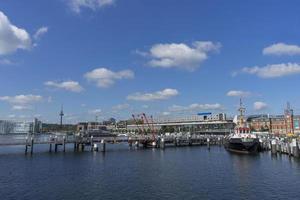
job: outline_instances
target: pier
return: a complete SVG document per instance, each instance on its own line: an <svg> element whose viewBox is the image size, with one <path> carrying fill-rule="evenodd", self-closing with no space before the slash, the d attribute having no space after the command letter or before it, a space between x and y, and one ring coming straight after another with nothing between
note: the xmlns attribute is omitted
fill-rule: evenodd
<svg viewBox="0 0 300 200"><path fill-rule="evenodd" d="M226 143L226 135L216 135L208 134L204 135L196 134L184 134L167 136L163 135L153 137L152 135L136 135L126 136L94 137L93 136L89 137L70 135L58 135L50 134L46 135L0 135L0 146L24 146L24 150L25 154L33 155L34 151L34 145L49 145L49 152L66 152L66 144L72 144L75 152L90 151L94 151L107 152L107 144L113 144L126 143L131 148L155 148L163 150L170 147L205 146L209 150L211 146L215 145L222 146ZM291 139L286 138L264 137L260 137L260 151L270 151L273 156L284 154L298 158L300 157L299 140L295 138Z"/></svg>
<svg viewBox="0 0 300 200"><path fill-rule="evenodd" d="M136 148L157 148L164 149L170 147L176 147L193 146L206 145L209 149L211 145L217 145L221 146L224 142L224 136L216 135L192 135L170 136L158 136L154 138L148 135L123 136L119 137L118 136L104 137L88 137L69 135L16 135L15 137L6 135L7 136L1 136L0 142L0 146L12 146L21 145L25 147L25 154L33 154L35 145L49 145L49 152L56 152L60 151L65 152L67 144L73 144L74 148L74 151L83 151L88 148L91 151L97 151L106 152L107 144L112 144L127 143L129 147Z"/></svg>

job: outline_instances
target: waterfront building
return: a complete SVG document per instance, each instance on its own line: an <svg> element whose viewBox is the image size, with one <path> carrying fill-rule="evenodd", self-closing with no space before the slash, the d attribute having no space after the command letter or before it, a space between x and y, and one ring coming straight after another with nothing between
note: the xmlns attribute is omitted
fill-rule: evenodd
<svg viewBox="0 0 300 200"><path fill-rule="evenodd" d="M253 115L248 117L247 121L251 129L251 131L256 132L266 132L270 131L271 125L271 123L269 115Z"/></svg>
<svg viewBox="0 0 300 200"><path fill-rule="evenodd" d="M4 120L0 120L0 134L21 134L36 133L40 133L42 129L42 122L35 118L33 122L19 121Z"/></svg>
<svg viewBox="0 0 300 200"><path fill-rule="evenodd" d="M81 122L77 124L77 132L93 131L94 130L105 130L107 129L106 125L101 124L103 123L97 122Z"/></svg>
<svg viewBox="0 0 300 200"><path fill-rule="evenodd" d="M166 133L167 132L188 132L200 134L228 134L234 130L234 124L232 120L227 120L225 113L223 113L212 115L213 114L202 115L194 115L186 117L168 118L157 118L147 124L143 123L139 124L127 124L126 128L128 132L138 132L142 130L147 132L151 127L157 131Z"/></svg>

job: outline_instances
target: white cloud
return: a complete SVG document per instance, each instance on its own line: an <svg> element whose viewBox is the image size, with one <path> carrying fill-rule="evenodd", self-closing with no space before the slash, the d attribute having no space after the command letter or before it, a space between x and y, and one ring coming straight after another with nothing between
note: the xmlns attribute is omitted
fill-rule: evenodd
<svg viewBox="0 0 300 200"><path fill-rule="evenodd" d="M37 40L43 35L48 32L48 27L44 27L46 26L39 28L36 32L33 37L34 37L35 40Z"/></svg>
<svg viewBox="0 0 300 200"><path fill-rule="evenodd" d="M254 102L253 106L254 108L254 110L259 111L266 109L268 106L266 103L262 102L257 101L259 102Z"/></svg>
<svg viewBox="0 0 300 200"><path fill-rule="evenodd" d="M32 107L27 105L14 105L13 107L12 105L12 110L16 110L20 111L27 110L32 110Z"/></svg>
<svg viewBox="0 0 300 200"><path fill-rule="evenodd" d="M88 112L89 114L93 114L97 115L101 113L102 111L102 110L98 108L98 109L89 110Z"/></svg>
<svg viewBox="0 0 300 200"><path fill-rule="evenodd" d="M142 105L142 108L147 109L151 106L148 105Z"/></svg>
<svg viewBox="0 0 300 200"><path fill-rule="evenodd" d="M0 55L4 55L12 53L19 49L27 50L31 48L32 44L30 36L26 30L18 27L12 24L4 13L0 11Z"/></svg>
<svg viewBox="0 0 300 200"><path fill-rule="evenodd" d="M119 104L117 105L112 107L113 110L124 110L128 109L130 105L128 104Z"/></svg>
<svg viewBox="0 0 300 200"><path fill-rule="evenodd" d="M0 59L0 65L13 65L16 64L11 61L11 60L4 58L5 59Z"/></svg>
<svg viewBox="0 0 300 200"><path fill-rule="evenodd" d="M75 13L80 13L82 8L88 8L94 10L107 6L114 4L115 0L67 0L68 3L72 11L77 12Z"/></svg>
<svg viewBox="0 0 300 200"><path fill-rule="evenodd" d="M175 112L188 111L194 111L199 110L197 111L204 110L222 110L224 109L222 105L218 103L212 104L203 104L193 103L195 104L191 104L187 106L172 105L174 106L169 107L169 111Z"/></svg>
<svg viewBox="0 0 300 200"><path fill-rule="evenodd" d="M244 73L252 74L262 78L273 78L291 75L296 74L300 74L300 65L296 63L284 63L280 64L277 64L267 65L263 67L253 66L255 67L247 67L243 68L241 72Z"/></svg>
<svg viewBox="0 0 300 200"><path fill-rule="evenodd" d="M263 54L266 55L277 55L275 56L287 55L291 56L296 55L300 55L300 46L295 45L291 45L283 43L277 43L272 45L271 45L263 49Z"/></svg>
<svg viewBox="0 0 300 200"><path fill-rule="evenodd" d="M163 112L162 113L163 116L167 116L171 114L170 112L165 112L167 111Z"/></svg>
<svg viewBox="0 0 300 200"><path fill-rule="evenodd" d="M221 47L221 43L214 43L210 41L195 41L190 47L186 44L182 43L158 44L153 45L150 50L146 55L148 55L152 58L148 64L153 67L170 68L178 68L187 70L192 71L199 67L202 62L208 59L208 52L214 52L218 51Z"/></svg>
<svg viewBox="0 0 300 200"><path fill-rule="evenodd" d="M42 101L43 97L39 95L35 95L29 94L30 95L25 95L9 96L1 96L0 99L1 101L5 101L10 103L12 104L21 105L25 105Z"/></svg>
<svg viewBox="0 0 300 200"><path fill-rule="evenodd" d="M115 83L116 80L126 79L130 79L134 78L134 72L130 70L125 70L114 72L106 68L97 68L85 74L84 76L87 80L91 81L96 82L96 83L98 87L107 88L111 86Z"/></svg>
<svg viewBox="0 0 300 200"><path fill-rule="evenodd" d="M143 101L148 101L161 100L165 100L173 97L178 95L179 93L176 89L172 89L168 88L166 89L164 89L164 90L151 93L137 93L129 95L127 97L128 100Z"/></svg>
<svg viewBox="0 0 300 200"><path fill-rule="evenodd" d="M227 96L234 97L246 97L251 95L251 92L238 90L232 90L228 92L227 91Z"/></svg>
<svg viewBox="0 0 300 200"><path fill-rule="evenodd" d="M56 82L52 81L48 81L44 83L47 86L58 88L74 92L79 92L83 91L83 88L78 82L72 81Z"/></svg>
<svg viewBox="0 0 300 200"><path fill-rule="evenodd" d="M15 118L17 116L14 114L10 114L9 113L8 118Z"/></svg>

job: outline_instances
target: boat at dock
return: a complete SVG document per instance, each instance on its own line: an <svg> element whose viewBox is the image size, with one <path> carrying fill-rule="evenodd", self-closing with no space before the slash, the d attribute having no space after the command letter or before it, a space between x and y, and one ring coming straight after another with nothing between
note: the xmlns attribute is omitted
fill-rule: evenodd
<svg viewBox="0 0 300 200"><path fill-rule="evenodd" d="M225 144L225 148L229 151L239 153L249 154L258 152L260 144L259 139L256 134L252 133L251 130L244 117L245 109L242 104L242 100L240 100L240 106L238 110L240 114L240 115L236 117L236 120L235 120L237 124L234 130L234 133L230 134L227 138Z"/></svg>

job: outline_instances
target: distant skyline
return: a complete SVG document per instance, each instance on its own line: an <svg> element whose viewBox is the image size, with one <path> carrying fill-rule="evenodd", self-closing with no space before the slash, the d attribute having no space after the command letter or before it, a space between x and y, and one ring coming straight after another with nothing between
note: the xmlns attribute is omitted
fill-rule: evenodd
<svg viewBox="0 0 300 200"><path fill-rule="evenodd" d="M249 1L193 0L151 0L60 0L44 1L32 0L24 1L12 0L0 2L0 119L8 119L27 120L36 117L46 122L59 122L59 114L62 103L65 111L64 122L70 123L97 119L101 120L113 117L119 119L129 119L132 113L145 113L158 117L196 114L200 112L226 113L230 115L235 115L241 96L249 114L282 114L288 100L296 114L300 114L300 95L297 90L300 83L300 1L258 0Z"/></svg>

